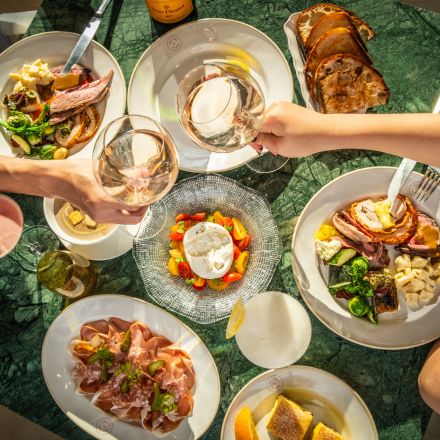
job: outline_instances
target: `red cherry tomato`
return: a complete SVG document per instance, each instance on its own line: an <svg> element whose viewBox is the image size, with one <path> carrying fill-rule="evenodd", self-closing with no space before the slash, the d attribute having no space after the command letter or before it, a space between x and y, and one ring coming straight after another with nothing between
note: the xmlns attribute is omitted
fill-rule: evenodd
<svg viewBox="0 0 440 440"><path fill-rule="evenodd" d="M191 217L187 214L185 214L181 213L177 215L175 219L176 223L179 223L180 221L184 221L189 219Z"/></svg>
<svg viewBox="0 0 440 440"><path fill-rule="evenodd" d="M198 213L191 215L190 214L190 219L196 221L204 221L206 218L206 212L200 212L202 213Z"/></svg>
<svg viewBox="0 0 440 440"><path fill-rule="evenodd" d="M172 232L169 236L170 240L175 241L182 241L184 236L184 233L176 232Z"/></svg>
<svg viewBox="0 0 440 440"><path fill-rule="evenodd" d="M206 279L199 277L195 276L194 278L194 282L192 285L192 287L196 290L200 291L204 290L207 285L207 283Z"/></svg>
<svg viewBox="0 0 440 440"><path fill-rule="evenodd" d="M234 250L233 259L234 261L237 260L241 253L241 250L237 247L239 246L234 245Z"/></svg>
<svg viewBox="0 0 440 440"><path fill-rule="evenodd" d="M178 271L182 278L187 279L191 279L192 277L192 273L191 269L189 265L186 261L182 261L178 263Z"/></svg>
<svg viewBox="0 0 440 440"><path fill-rule="evenodd" d="M239 241L237 243L238 248L242 251L248 247L250 243L251 240L249 235L246 235L246 237Z"/></svg>
<svg viewBox="0 0 440 440"><path fill-rule="evenodd" d="M242 279L243 275L237 272L233 272L225 275L222 279L225 282L229 284L239 280Z"/></svg>

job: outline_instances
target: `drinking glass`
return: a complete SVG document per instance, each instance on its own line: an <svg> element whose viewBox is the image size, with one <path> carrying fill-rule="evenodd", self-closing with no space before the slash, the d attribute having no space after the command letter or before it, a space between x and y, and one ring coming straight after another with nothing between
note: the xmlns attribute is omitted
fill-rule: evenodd
<svg viewBox="0 0 440 440"><path fill-rule="evenodd" d="M184 78L179 85L177 93L177 112L180 124L191 139L201 147L209 151L227 153L243 148L255 139L263 122L265 103L260 86L250 73L234 64L216 62L201 65L190 71ZM247 165L256 172L273 172L282 167L288 159L272 155L265 150L261 156L248 162Z"/></svg>
<svg viewBox="0 0 440 440"><path fill-rule="evenodd" d="M153 204L160 204L160 214L150 218L149 210L146 215L153 225L150 229L152 236L160 232L165 224L167 219L166 206L159 200L169 192L175 182L178 172L178 162L174 142L165 128L155 121L145 116L135 115L125 115L115 120L105 127L98 137L93 151L94 169L95 177L105 193L117 201L129 206L141 207Z"/></svg>

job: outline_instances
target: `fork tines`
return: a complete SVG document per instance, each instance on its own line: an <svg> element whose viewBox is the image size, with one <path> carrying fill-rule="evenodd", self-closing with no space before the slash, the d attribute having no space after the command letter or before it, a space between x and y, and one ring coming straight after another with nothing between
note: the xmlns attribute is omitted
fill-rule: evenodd
<svg viewBox="0 0 440 440"><path fill-rule="evenodd" d="M414 198L420 202L425 202L439 185L440 181L440 173L434 169L429 166L417 190L414 195Z"/></svg>

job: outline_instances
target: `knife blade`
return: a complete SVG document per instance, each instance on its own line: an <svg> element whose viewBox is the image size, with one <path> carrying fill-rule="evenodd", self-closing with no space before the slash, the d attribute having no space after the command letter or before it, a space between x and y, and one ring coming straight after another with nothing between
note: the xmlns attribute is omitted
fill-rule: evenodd
<svg viewBox="0 0 440 440"><path fill-rule="evenodd" d="M391 208L390 212L393 214L396 208L396 199L407 179L413 170L417 162L415 160L404 158L401 162L391 181L388 191L388 198L391 203Z"/></svg>
<svg viewBox="0 0 440 440"><path fill-rule="evenodd" d="M69 73L74 64L76 64L81 58L89 45L95 34L101 22L101 19L104 12L111 0L104 0L99 7L81 35L79 39L62 70L61 75Z"/></svg>

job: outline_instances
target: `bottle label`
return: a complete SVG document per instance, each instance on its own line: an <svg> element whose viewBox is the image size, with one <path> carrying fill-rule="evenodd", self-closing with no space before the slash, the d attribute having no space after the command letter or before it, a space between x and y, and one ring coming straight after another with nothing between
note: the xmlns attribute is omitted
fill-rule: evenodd
<svg viewBox="0 0 440 440"><path fill-rule="evenodd" d="M184 19L192 12L193 8L193 4L192 0L146 0L147 5L150 12L151 17L155 20L164 23L175 23L180 21Z"/></svg>

